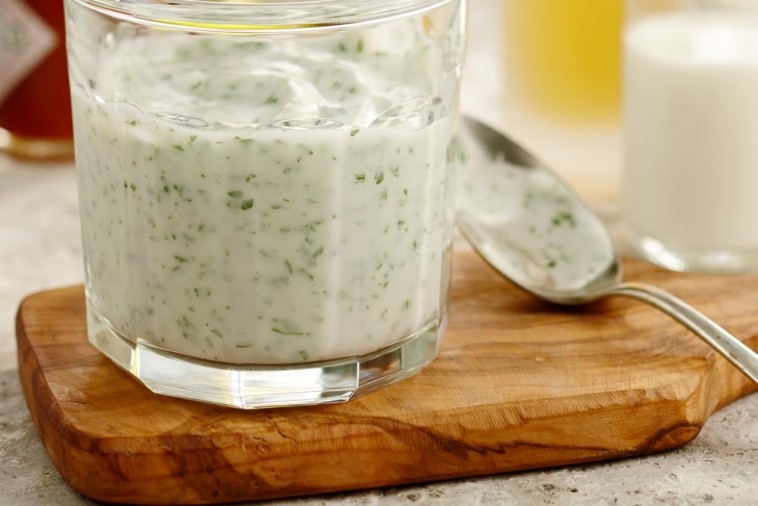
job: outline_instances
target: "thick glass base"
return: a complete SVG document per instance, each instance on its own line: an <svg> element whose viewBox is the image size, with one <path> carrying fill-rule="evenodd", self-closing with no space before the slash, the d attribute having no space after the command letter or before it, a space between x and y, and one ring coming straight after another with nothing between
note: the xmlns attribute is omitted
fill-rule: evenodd
<svg viewBox="0 0 758 506"><path fill-rule="evenodd" d="M758 271L758 248L747 250L714 249L710 248L690 249L683 251L671 248L660 240L626 229L625 234L626 242L632 254L649 262L670 270L677 271L712 273L735 273L754 272Z"/></svg>
<svg viewBox="0 0 758 506"><path fill-rule="evenodd" d="M154 393L215 404L246 409L310 405L344 402L378 388L414 375L435 358L445 322L434 322L398 343L370 355L347 357L331 361L296 364L250 366L206 361L175 354L155 347L139 339L135 343L118 334L88 306L88 336L91 343L114 362L135 377Z"/></svg>

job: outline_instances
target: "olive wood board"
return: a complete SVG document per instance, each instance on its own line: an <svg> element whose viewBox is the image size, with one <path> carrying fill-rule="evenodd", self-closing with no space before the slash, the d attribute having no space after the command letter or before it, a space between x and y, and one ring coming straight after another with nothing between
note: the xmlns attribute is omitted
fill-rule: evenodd
<svg viewBox="0 0 758 506"><path fill-rule="evenodd" d="M244 411L154 395L94 349L86 340L83 287L79 286L32 294L21 303L17 317L18 356L21 380L30 411L49 456L65 480L84 495L106 502L153 504L207 504L326 493L566 465L652 453L677 447L694 439L711 413L756 389L749 380L687 330L654 309L630 299L613 298L585 307L565 308L547 304L513 287L470 251L455 252L449 324L438 359L414 377L346 403L311 407ZM758 347L757 275L718 276L672 273L638 262L626 261L627 278L652 283L669 290L703 310L752 347Z"/></svg>

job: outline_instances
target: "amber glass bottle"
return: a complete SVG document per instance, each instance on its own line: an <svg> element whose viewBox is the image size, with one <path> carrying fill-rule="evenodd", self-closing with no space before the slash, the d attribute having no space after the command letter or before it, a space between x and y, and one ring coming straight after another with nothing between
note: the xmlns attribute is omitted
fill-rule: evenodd
<svg viewBox="0 0 758 506"><path fill-rule="evenodd" d="M0 23L6 24L1 31L12 34L16 31L16 38L6 37L5 46L7 62L19 57L20 48L14 55L10 44L16 43L16 48L28 47L33 44L44 45L34 56L29 57L5 93L0 94L0 149L16 157L38 159L65 159L73 156L71 114L64 33L63 0L9 0L9 5L3 7L4 12L0 17ZM45 39L45 43L39 43L41 38Z"/></svg>

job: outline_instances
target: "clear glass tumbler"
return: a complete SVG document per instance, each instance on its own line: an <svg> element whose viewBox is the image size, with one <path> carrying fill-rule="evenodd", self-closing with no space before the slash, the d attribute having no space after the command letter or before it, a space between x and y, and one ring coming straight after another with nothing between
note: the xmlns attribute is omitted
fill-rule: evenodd
<svg viewBox="0 0 758 506"><path fill-rule="evenodd" d="M758 145L755 136L758 131L758 5L753 0L628 0L628 23L625 35L625 147L622 209L628 243L637 255L669 269L685 271L736 272L758 270Z"/></svg>
<svg viewBox="0 0 758 506"><path fill-rule="evenodd" d="M67 33L84 250L89 342L157 393L246 408L340 402L414 374L434 358L446 321L454 211L451 200L458 113L458 89L464 49L465 0L297 1L67 0Z"/></svg>

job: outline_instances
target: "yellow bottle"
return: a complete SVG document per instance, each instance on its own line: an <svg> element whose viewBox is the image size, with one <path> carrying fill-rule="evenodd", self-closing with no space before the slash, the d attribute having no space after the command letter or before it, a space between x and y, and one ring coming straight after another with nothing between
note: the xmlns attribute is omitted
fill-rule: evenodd
<svg viewBox="0 0 758 506"><path fill-rule="evenodd" d="M621 30L623 18L623 0L505 0L504 9L507 83L512 87L508 92L517 94L519 100L536 111L558 120L589 122L613 121L618 118L620 107L620 76Z"/></svg>

